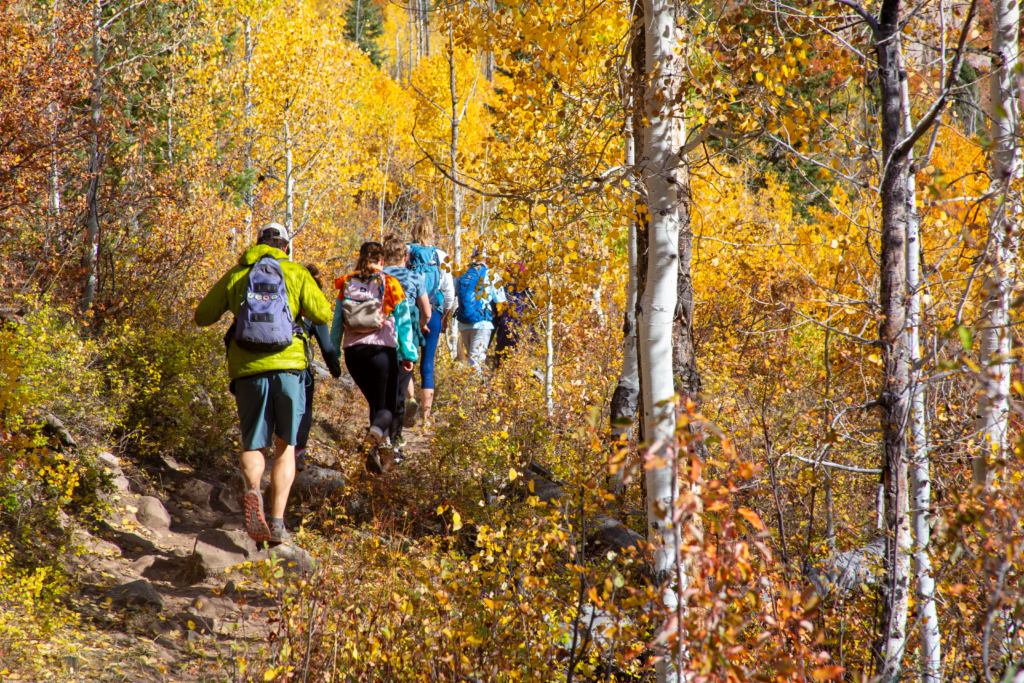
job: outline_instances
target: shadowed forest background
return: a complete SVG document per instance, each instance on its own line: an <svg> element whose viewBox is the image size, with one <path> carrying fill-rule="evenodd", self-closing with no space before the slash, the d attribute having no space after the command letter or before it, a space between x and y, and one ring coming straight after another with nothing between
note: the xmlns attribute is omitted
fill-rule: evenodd
<svg viewBox="0 0 1024 683"><path fill-rule="evenodd" d="M0 0L0 680L119 681L917 681L1024 682L1024 484L1022 480L1019 250L1022 224L1020 9L1010 0L771 0L478 0ZM407 462L368 479L357 449L366 411L347 373L318 392L309 474L297 482L287 520L306 554L288 558L216 543L241 528L233 484L239 449L237 416L224 365L223 324L200 330L191 321L196 304L270 220L294 231L295 262L318 266L326 284L352 269L361 242L408 231L416 217L430 216L457 277L480 250L495 273L517 273L531 295L524 339L501 366L477 377L441 343L435 425L412 431Z"/></svg>

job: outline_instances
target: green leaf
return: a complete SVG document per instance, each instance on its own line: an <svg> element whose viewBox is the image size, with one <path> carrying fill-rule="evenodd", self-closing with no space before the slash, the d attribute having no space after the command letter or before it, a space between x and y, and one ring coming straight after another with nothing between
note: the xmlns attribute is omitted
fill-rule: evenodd
<svg viewBox="0 0 1024 683"><path fill-rule="evenodd" d="M970 328L963 326L957 326L956 331L960 338L963 347L965 351L970 351L973 345L973 337Z"/></svg>

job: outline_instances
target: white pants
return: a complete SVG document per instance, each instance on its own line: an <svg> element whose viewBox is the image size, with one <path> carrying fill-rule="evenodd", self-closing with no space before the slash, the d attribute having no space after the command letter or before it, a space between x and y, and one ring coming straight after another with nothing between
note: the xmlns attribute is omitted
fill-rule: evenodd
<svg viewBox="0 0 1024 683"><path fill-rule="evenodd" d="M493 330L487 329L466 329L459 332L458 359L462 361L468 361L470 367L481 372L485 363L487 349Z"/></svg>

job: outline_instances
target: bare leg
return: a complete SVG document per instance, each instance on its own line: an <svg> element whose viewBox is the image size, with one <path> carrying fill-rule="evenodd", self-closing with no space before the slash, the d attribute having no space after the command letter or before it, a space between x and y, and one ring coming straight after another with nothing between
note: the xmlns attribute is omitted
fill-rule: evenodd
<svg viewBox="0 0 1024 683"><path fill-rule="evenodd" d="M421 389L421 400L422 398L421 407L423 420L428 420L431 418L433 397L434 397L434 389Z"/></svg>
<svg viewBox="0 0 1024 683"><path fill-rule="evenodd" d="M251 451L244 451L241 456L240 463L241 470L245 480L247 489L258 488L265 469L265 460L261 451L257 450Z"/></svg>
<svg viewBox="0 0 1024 683"><path fill-rule="evenodd" d="M279 438L275 437L275 446L277 456L274 461L271 474L272 489L271 500L271 517L283 519L288 498L295 476L294 446L286 444Z"/></svg>
<svg viewBox="0 0 1024 683"><path fill-rule="evenodd" d="M409 381L407 386L406 397L406 401L415 400L415 377Z"/></svg>

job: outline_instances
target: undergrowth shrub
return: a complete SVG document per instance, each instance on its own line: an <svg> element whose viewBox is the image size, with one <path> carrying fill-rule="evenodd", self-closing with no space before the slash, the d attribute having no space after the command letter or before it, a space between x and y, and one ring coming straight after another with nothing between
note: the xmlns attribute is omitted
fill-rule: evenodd
<svg viewBox="0 0 1024 683"><path fill-rule="evenodd" d="M39 665L43 645L54 630L74 620L59 602L70 587L70 578L61 560L72 544L67 512L93 517L102 504L99 498L107 478L95 464L96 447L117 421L121 386L103 375L99 367L104 350L101 344L81 336L70 312L45 305L19 323L6 323L0 330L0 613L0 669L18 670Z"/></svg>
<svg viewBox="0 0 1024 683"><path fill-rule="evenodd" d="M233 442L237 436L235 404L229 392L222 332L215 328L199 329L192 323L190 311L169 311L161 309L154 303L149 311L140 315L140 322L125 324L118 346L110 356L111 369L124 378L136 389L126 405L124 421L118 434L122 447L137 455L169 454L197 466L207 465L217 456L233 450Z"/></svg>

